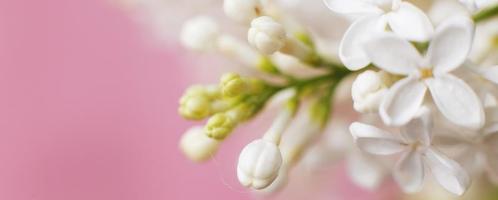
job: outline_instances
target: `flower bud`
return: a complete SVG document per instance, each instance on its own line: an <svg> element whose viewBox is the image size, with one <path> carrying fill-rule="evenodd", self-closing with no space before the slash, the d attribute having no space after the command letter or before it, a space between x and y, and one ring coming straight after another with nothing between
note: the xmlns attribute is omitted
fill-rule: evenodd
<svg viewBox="0 0 498 200"><path fill-rule="evenodd" d="M182 137L180 141L180 148L185 155L191 160L195 162L201 162L209 160L217 151L220 144L220 142L214 139L207 137L202 127L193 127L186 131L186 133Z"/></svg>
<svg viewBox="0 0 498 200"><path fill-rule="evenodd" d="M224 113L217 113L209 119L204 129L207 136L211 138L219 140L223 140L225 138L232 132L235 127L236 123L232 118L231 116Z"/></svg>
<svg viewBox="0 0 498 200"><path fill-rule="evenodd" d="M261 0L224 0L223 9L226 15L233 20L234 20L240 23L247 24L253 19L261 15L263 6L261 2Z"/></svg>
<svg viewBox="0 0 498 200"><path fill-rule="evenodd" d="M274 20L270 17L266 16L262 16L255 19L251 22L251 27L248 32L248 39L249 43L262 53L267 54L271 54L281 49L285 45L286 39L286 33L284 27L279 23Z"/></svg>
<svg viewBox="0 0 498 200"><path fill-rule="evenodd" d="M185 94L181 97L180 102L180 106L179 111L180 115L187 119L198 120L202 119L210 115L211 111L211 102L210 98L206 95L205 91L200 87L195 86L188 89Z"/></svg>
<svg viewBox="0 0 498 200"><path fill-rule="evenodd" d="M182 29L181 34L181 41L184 46L190 48L194 50L201 51L211 50L211 49L215 48L217 39L220 34L218 26L214 20L208 17L203 16L199 16L185 22Z"/></svg>
<svg viewBox="0 0 498 200"><path fill-rule="evenodd" d="M220 86L221 84L221 89L224 97L235 97L240 96L240 95L245 93L248 85L246 83L240 76L240 75L233 73L227 73L222 76Z"/></svg>
<svg viewBox="0 0 498 200"><path fill-rule="evenodd" d="M279 173L282 162L282 156L278 147L275 143L267 141L262 139L259 139L252 142L245 147L242 151L239 157L237 169L237 174L239 181L243 186L248 187L255 189L263 189L269 186L277 177Z"/></svg>
<svg viewBox="0 0 498 200"><path fill-rule="evenodd" d="M354 102L354 108L359 112L373 112L377 111L383 98L387 91L391 81L388 74L382 71L381 72L377 72L370 70L368 70L358 75L352 85L352 98Z"/></svg>

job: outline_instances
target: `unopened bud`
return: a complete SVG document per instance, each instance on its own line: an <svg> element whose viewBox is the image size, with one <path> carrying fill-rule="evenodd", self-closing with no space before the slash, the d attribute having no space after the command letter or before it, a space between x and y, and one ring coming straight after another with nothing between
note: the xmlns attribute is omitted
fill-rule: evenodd
<svg viewBox="0 0 498 200"><path fill-rule="evenodd" d="M285 45L286 39L286 33L284 27L279 23L274 20L270 17L266 16L262 16L255 19L251 22L251 27L248 33L248 39L249 43L262 53L267 54L271 54L281 49Z"/></svg>
<svg viewBox="0 0 498 200"><path fill-rule="evenodd" d="M219 140L223 140L225 138L232 132L236 125L236 123L232 117L224 113L217 113L209 119L204 129L207 136L211 138Z"/></svg>
<svg viewBox="0 0 498 200"><path fill-rule="evenodd" d="M378 109L382 100L386 93L391 82L388 74L382 71L381 72L377 72L370 70L368 70L358 75L358 76L352 85L352 98L354 102L354 108L359 112L376 112Z"/></svg>
<svg viewBox="0 0 498 200"><path fill-rule="evenodd" d="M245 147L242 151L239 157L237 169L237 174L239 181L243 186L248 187L255 189L263 189L267 187L276 179L278 175L283 161L281 153L278 147L275 143L271 142L261 139L252 142Z"/></svg>
<svg viewBox="0 0 498 200"><path fill-rule="evenodd" d="M220 86L221 84L221 88L223 95L223 96L231 98L231 97L235 97L240 96L240 95L245 93L248 87L248 86L244 80L240 77L240 75L233 73L227 73L222 76Z"/></svg>
<svg viewBox="0 0 498 200"><path fill-rule="evenodd" d="M201 51L211 50L216 47L216 41L220 34L218 26L214 20L208 17L203 16L199 16L192 19L184 23L181 34L181 41L183 45L194 50Z"/></svg>
<svg viewBox="0 0 498 200"><path fill-rule="evenodd" d="M209 116L210 112L210 108L211 104L209 99L203 96L185 96L180 99L180 106L179 111L180 115L186 118L187 119L195 120L199 120Z"/></svg>
<svg viewBox="0 0 498 200"><path fill-rule="evenodd" d="M180 141L180 148L185 155L191 160L195 162L203 162L209 160L217 152L220 142L205 135L202 127L193 127L186 131L186 132L182 137Z"/></svg>

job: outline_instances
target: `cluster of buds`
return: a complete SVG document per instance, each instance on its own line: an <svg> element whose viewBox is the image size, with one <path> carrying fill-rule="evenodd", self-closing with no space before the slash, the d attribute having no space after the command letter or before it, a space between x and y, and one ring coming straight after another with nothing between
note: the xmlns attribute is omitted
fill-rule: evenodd
<svg viewBox="0 0 498 200"><path fill-rule="evenodd" d="M180 147L189 158L195 161L207 161L215 154L220 144L241 124L252 119L269 105L269 101L278 102L280 110L269 128L262 137L248 144L240 153L237 169L237 176L241 184L252 189L273 191L286 183L288 173L329 124L334 101L339 94L338 86L343 83L350 85L352 108L363 115L360 119L354 119L354 114L337 116L352 122L349 128L351 144L343 157L350 156L355 169L365 169L366 160L374 160L370 166L377 174L369 173L375 180L362 184L374 189L387 174L375 156L390 155L392 167L388 167L394 179L407 194L421 191L426 175L425 168L430 169L437 183L452 194L463 195L469 187L472 177L457 154L462 153L444 149L441 140L448 130L455 127L469 131L473 136L467 139L487 147L480 155L487 155L486 168L491 168L490 173L498 173L498 165L495 159L497 148L491 145L498 141L496 125L498 88L498 66L494 63L479 67L473 67L484 63L469 58L474 41L476 24L498 14L498 5L466 1L458 3L470 7L466 15L456 15L436 23L423 10L408 2L399 0L372 1L368 0L324 0L324 6L336 13L347 16L354 20L338 43L338 61L324 56L317 48L318 43L311 31L301 28L296 31L293 21L273 1L259 0L223 0L223 10L226 16L241 25L247 32L246 42L223 32L213 19L206 17L197 17L185 22L180 40L186 47L203 52L216 52L236 60L241 64L252 67L257 77L245 77L235 73L228 73L222 76L219 84L208 86L195 86L188 89L180 101L179 113L185 118L191 120L208 120L203 128L195 127L186 132L180 143ZM284 70L295 63L303 66L302 71L312 69L321 71L303 78ZM291 130L302 110L306 113L306 123L297 129ZM282 95L289 91L284 101L278 101L278 96ZM489 51L496 52L498 45L492 44ZM286 134L294 130L303 134ZM354 81L347 83L348 77L353 77ZM352 179L360 179L356 173ZM400 130L396 134L390 130ZM487 142L481 138L491 138Z"/></svg>

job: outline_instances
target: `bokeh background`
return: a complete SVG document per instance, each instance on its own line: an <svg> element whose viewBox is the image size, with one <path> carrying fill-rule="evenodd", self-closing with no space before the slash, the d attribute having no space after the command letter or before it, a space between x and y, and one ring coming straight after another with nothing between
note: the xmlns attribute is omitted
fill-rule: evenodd
<svg viewBox="0 0 498 200"><path fill-rule="evenodd" d="M145 32L126 12L106 0L85 0L79 1L57 0L0 0L0 200L111 200L242 199L253 199L254 195L240 187L235 176L236 157L248 139L258 137L247 130L257 130L264 122L250 124L241 131L240 136L228 139L214 160L202 165L193 164L183 157L177 146L181 134L192 124L181 119L176 114L177 100L187 86L198 81L191 63L177 43L153 43ZM313 181L321 186L316 189L330 191L321 198L330 199L331 195L338 199L374 199L372 193L363 191L351 185L342 166L338 166L330 176L321 177L327 181ZM290 190L298 190L299 184ZM301 194L303 199L309 196Z"/></svg>

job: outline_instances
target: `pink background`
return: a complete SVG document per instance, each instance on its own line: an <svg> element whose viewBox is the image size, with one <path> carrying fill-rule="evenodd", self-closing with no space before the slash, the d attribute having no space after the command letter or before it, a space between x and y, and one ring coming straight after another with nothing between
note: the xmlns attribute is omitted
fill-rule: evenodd
<svg viewBox="0 0 498 200"><path fill-rule="evenodd" d="M204 165L194 165L183 157L177 147L178 138L190 124L179 118L176 113L177 100L186 86L194 81L185 76L189 69L176 50L177 46L163 47L146 42L143 31L126 14L105 1L91 0L74 1L62 0L29 1L24 0L0 0L0 200L155 200L178 199L249 199L251 195L239 186L235 177L235 162L240 149L250 140L230 138L222 148L220 154L215 160ZM357 195L358 191L353 190L342 184L330 185L331 192L341 190ZM246 134L242 138L254 138L253 134Z"/></svg>
<svg viewBox="0 0 498 200"><path fill-rule="evenodd" d="M222 194L228 199L243 199L249 195L236 192L222 184L216 164L193 165L183 157L177 149L178 138L188 125L176 115L177 99L186 85L182 64L172 50L151 45L145 42L139 27L128 16L105 1L89 0L78 1L60 0L30 1L24 0L0 0L0 200L142 200L193 199L197 198L214 199Z"/></svg>

